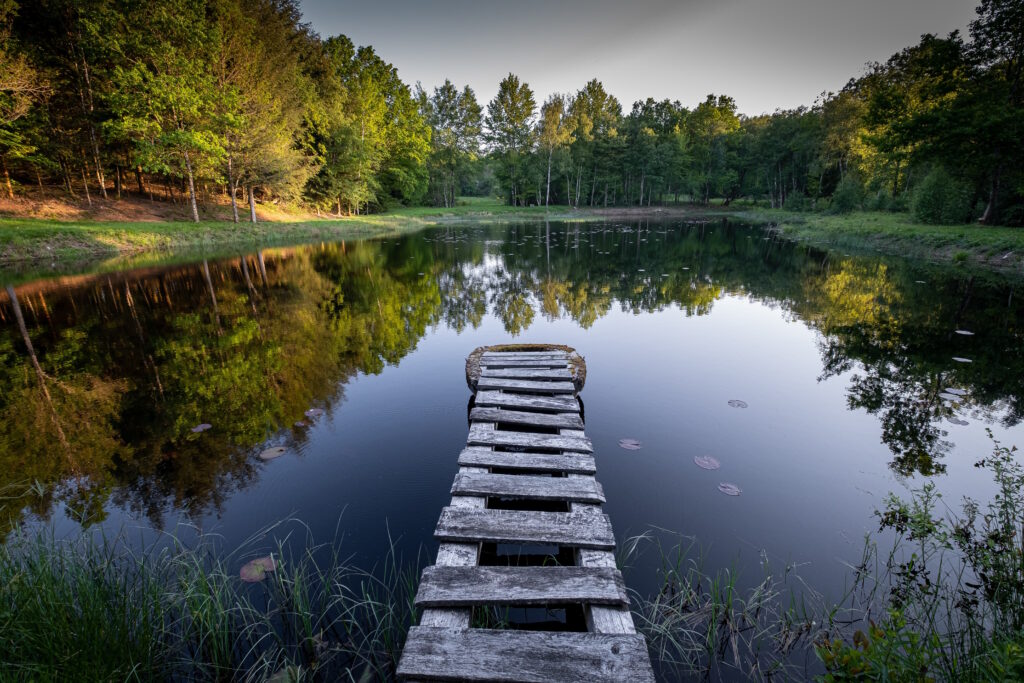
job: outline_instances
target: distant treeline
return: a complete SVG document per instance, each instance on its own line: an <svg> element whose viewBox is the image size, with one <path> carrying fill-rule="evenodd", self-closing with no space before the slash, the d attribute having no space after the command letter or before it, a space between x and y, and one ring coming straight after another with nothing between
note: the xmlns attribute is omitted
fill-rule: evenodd
<svg viewBox="0 0 1024 683"><path fill-rule="evenodd" d="M510 72L493 101L482 107L471 88L446 83L430 92L404 84L391 64L342 35L321 40L301 18L297 0L35 0L21 4L0 0L0 159L7 196L61 185L68 195L85 198L133 193L187 201L196 220L204 203L229 198L237 216L239 204L273 201L340 213L363 213L401 204L453 205L458 195L502 195L512 204L632 205L750 199L789 209L847 211L859 208L910 210L925 222L1024 223L1024 97L1024 1L982 0L967 37L929 35L809 106L750 118L739 114L731 97L711 95L691 109L669 100L635 102L629 112L594 79L574 93L552 95L539 105L529 86Z"/></svg>

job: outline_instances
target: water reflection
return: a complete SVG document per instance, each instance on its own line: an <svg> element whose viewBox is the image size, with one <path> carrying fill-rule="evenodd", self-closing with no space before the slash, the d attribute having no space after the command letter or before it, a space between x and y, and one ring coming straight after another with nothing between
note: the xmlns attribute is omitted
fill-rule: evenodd
<svg viewBox="0 0 1024 683"><path fill-rule="evenodd" d="M2 532L29 513L45 519L61 503L85 524L102 520L109 503L131 508L159 527L172 508L196 516L219 510L232 493L253 483L260 471L257 455L270 438L301 443L306 431L296 425L312 405L329 409L343 401L346 382L358 373L374 374L401 361L435 325L459 331L479 327L487 314L496 315L512 336L526 332L537 319L568 320L587 330L614 308L641 314L677 306L685 316L707 316L725 294L739 295L785 311L820 332L821 379L853 371L847 405L877 416L897 474L942 474L954 419L1001 421L1007 428L1021 421L1024 372L1023 316L1010 283L949 271L926 271L878 258L839 257L769 237L758 229L721 223L614 225L558 224L429 231L398 239L276 250L197 264L31 283L0 293L0 472ZM939 396L948 389L964 395L955 403ZM749 344L758 345L758 329L748 329ZM191 431L202 422L213 426L204 433Z"/></svg>

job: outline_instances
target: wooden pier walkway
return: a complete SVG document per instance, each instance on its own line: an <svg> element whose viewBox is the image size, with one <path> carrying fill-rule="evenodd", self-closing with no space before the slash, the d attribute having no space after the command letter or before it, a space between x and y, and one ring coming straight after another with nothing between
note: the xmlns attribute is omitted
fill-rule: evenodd
<svg viewBox="0 0 1024 683"><path fill-rule="evenodd" d="M614 560L615 541L609 519L601 510L605 493L596 479L592 444L585 434L568 353L562 349L524 352L484 352L480 359L467 443L458 460L460 468L453 483L451 505L443 508L434 533L441 543L435 565L425 568L415 602L424 609L420 625L411 629L397 670L402 678L419 681L654 681L645 639L635 631L623 580ZM546 619L537 623L495 628L494 615L540 613Z"/></svg>

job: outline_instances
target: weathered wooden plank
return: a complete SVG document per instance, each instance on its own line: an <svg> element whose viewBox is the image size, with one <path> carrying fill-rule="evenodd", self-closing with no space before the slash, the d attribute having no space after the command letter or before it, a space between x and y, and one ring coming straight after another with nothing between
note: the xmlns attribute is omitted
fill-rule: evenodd
<svg viewBox="0 0 1024 683"><path fill-rule="evenodd" d="M481 377L492 378L527 379L528 380L564 380L571 381L572 377L571 372L567 369L531 368L493 368L485 367L481 373Z"/></svg>
<svg viewBox="0 0 1024 683"><path fill-rule="evenodd" d="M481 376L477 382L477 390L504 390L527 393L574 394L575 388L571 381L542 381L522 380Z"/></svg>
<svg viewBox="0 0 1024 683"><path fill-rule="evenodd" d="M559 450L589 453L593 452L593 446L589 438L556 434L544 434L528 432L520 432L478 429L478 425L474 422L470 428L467 443L471 445L517 447L532 449L555 449Z"/></svg>
<svg viewBox="0 0 1024 683"><path fill-rule="evenodd" d="M460 471L456 475L451 491L453 495L482 496L492 496L509 499L517 499L601 503L606 501L601 485L592 477L583 476L574 478L510 474L477 473Z"/></svg>
<svg viewBox="0 0 1024 683"><path fill-rule="evenodd" d="M479 543L441 543L439 548L435 564L439 566L473 566L478 563L480 547ZM462 628L470 626L471 610L467 608L457 608L449 609L433 608L424 610L420 620L420 625ZM451 502L451 507L471 509L485 509L486 500L482 497L454 496ZM485 472L485 470L467 467L465 471Z"/></svg>
<svg viewBox="0 0 1024 683"><path fill-rule="evenodd" d="M586 614L589 632L598 633L617 633L632 634L636 632L632 615L628 607L589 605ZM584 567L596 567L613 568L617 566L613 553L606 550L582 549L576 551L578 565ZM592 514L601 510L597 506L583 503L573 503L571 509L575 512Z"/></svg>
<svg viewBox="0 0 1024 683"><path fill-rule="evenodd" d="M458 630L418 626L410 629L397 672L398 676L446 681L493 681L527 683L559 681L624 682L642 682L655 681L644 637L637 635L617 635L585 633L522 631L475 629Z"/></svg>
<svg viewBox="0 0 1024 683"><path fill-rule="evenodd" d="M491 359L495 358L504 359L530 359L547 358L568 359L568 354L563 351L554 350L552 351L518 352L485 352L481 355L483 359Z"/></svg>
<svg viewBox="0 0 1024 683"><path fill-rule="evenodd" d="M432 567L424 568L415 602L422 607L449 607L483 605L534 605L580 603L624 606L629 604L621 574L617 569L577 567Z"/></svg>
<svg viewBox="0 0 1024 683"><path fill-rule="evenodd" d="M603 514L585 513L480 509L465 509L446 507L442 511L434 534L439 540L449 542L486 542L535 543L610 550L616 546L608 517Z"/></svg>
<svg viewBox="0 0 1024 683"><path fill-rule="evenodd" d="M533 360L517 359L486 358L481 359L480 366L488 368L508 368L525 367L548 368L568 368L568 361L565 359L539 359Z"/></svg>
<svg viewBox="0 0 1024 683"><path fill-rule="evenodd" d="M575 412L563 414L553 414L479 407L475 407L470 414L470 420L481 422L485 421L531 425L547 427L583 429L584 424L579 414Z"/></svg>
<svg viewBox="0 0 1024 683"><path fill-rule="evenodd" d="M548 454L521 452L500 452L479 448L466 448L460 454L458 462L460 466L493 467L527 470L590 474L596 473L596 465L593 456L581 454Z"/></svg>
<svg viewBox="0 0 1024 683"><path fill-rule="evenodd" d="M575 398L570 396L538 396L482 390L478 389L475 399L475 406L527 409L549 412L579 412L579 404Z"/></svg>

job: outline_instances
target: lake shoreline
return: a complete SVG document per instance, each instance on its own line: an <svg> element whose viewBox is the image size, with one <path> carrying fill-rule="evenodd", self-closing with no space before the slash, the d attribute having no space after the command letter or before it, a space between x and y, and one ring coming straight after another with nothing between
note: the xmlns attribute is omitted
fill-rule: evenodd
<svg viewBox="0 0 1024 683"><path fill-rule="evenodd" d="M88 220L62 221L0 217L0 270L41 263L74 262L175 252L214 253L239 247L256 248L399 235L435 226L474 224L496 224L525 221L594 222L612 220L716 219L730 218L768 227L782 236L820 248L875 253L923 260L933 263L975 267L1012 275L1024 275L1024 231L1014 228L971 225L939 226L911 223L905 215L882 212L857 212L841 216L747 207L689 206L584 208L556 207L510 207L493 203L475 202L451 208L418 207L365 216L251 222L207 221L196 224L184 221L125 222Z"/></svg>
<svg viewBox="0 0 1024 683"><path fill-rule="evenodd" d="M1000 226L993 227L974 224L952 225L930 225L912 222L906 214L877 211L865 211L842 215L794 212L777 209L750 208L725 211L726 215L756 225L768 225L784 237L820 248L896 256L939 264L974 267L1016 276L1024 276L1024 229Z"/></svg>

